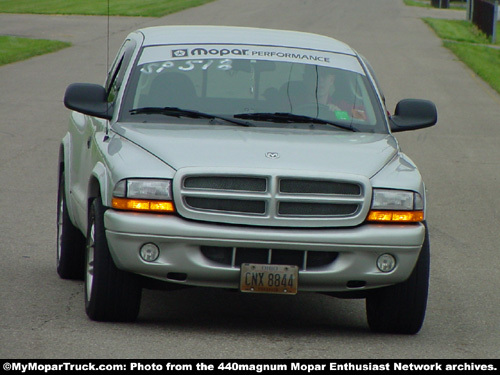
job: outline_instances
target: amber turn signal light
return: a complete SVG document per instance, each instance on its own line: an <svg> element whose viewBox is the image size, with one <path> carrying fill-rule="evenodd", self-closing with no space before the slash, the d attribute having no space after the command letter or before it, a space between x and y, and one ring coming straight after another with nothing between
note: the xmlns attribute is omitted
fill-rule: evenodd
<svg viewBox="0 0 500 375"><path fill-rule="evenodd" d="M173 202L169 201L150 200L136 199L118 198L114 197L112 200L112 206L114 209L134 211L147 212L171 213L175 212L175 208Z"/></svg>
<svg viewBox="0 0 500 375"><path fill-rule="evenodd" d="M396 223L409 223L420 222L424 220L424 211L386 211L374 210L369 212L367 219L367 221L374 222L380 222L389 223L387 222Z"/></svg>

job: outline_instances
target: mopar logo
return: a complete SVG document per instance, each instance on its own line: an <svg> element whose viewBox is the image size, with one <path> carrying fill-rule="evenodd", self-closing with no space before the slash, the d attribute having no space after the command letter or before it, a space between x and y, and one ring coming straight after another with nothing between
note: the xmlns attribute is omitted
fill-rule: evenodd
<svg viewBox="0 0 500 375"><path fill-rule="evenodd" d="M218 56L223 56L231 54L234 55L248 55L249 50L245 49L229 49L225 48L221 49L214 48L210 49L200 48L196 48L191 51L191 55L196 56L202 55L203 56L207 55Z"/></svg>
<svg viewBox="0 0 500 375"><path fill-rule="evenodd" d="M280 157L279 153L275 152L268 152L265 154L267 158L274 159L278 159Z"/></svg>
<svg viewBox="0 0 500 375"><path fill-rule="evenodd" d="M184 57L188 56L188 50L186 49L175 49L177 50L172 50L172 57Z"/></svg>

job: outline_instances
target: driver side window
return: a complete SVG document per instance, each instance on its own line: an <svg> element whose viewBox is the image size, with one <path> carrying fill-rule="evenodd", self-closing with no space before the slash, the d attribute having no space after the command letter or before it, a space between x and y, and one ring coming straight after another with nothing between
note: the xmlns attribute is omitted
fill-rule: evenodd
<svg viewBox="0 0 500 375"><path fill-rule="evenodd" d="M125 41L120 50L118 54L108 75L107 81L106 83L107 99L109 103L113 103L116 99L117 94L121 87L125 74L127 68L129 64L136 46L136 42L129 39Z"/></svg>

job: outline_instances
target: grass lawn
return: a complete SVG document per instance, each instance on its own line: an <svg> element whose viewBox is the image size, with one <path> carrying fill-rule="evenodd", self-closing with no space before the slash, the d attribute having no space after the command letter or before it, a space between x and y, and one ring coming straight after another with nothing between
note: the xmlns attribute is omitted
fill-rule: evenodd
<svg viewBox="0 0 500 375"><path fill-rule="evenodd" d="M464 20L449 20L430 18L424 18L423 20L433 29L440 38L447 40L451 40L459 42L486 44L490 44L490 39L471 22ZM500 44L499 31L497 26L497 31L496 44Z"/></svg>
<svg viewBox="0 0 500 375"><path fill-rule="evenodd" d="M69 14L92 15L107 15L108 11L108 0L102 0L16 0L0 0L0 13L22 13L45 14ZM109 7L110 15L117 16L132 16L159 17L185 9L201 5L215 0L109 0Z"/></svg>
<svg viewBox="0 0 500 375"><path fill-rule="evenodd" d="M408 6L425 7L429 8L430 6L431 8L430 1L425 1L407 0L403 0L404 4Z"/></svg>
<svg viewBox="0 0 500 375"><path fill-rule="evenodd" d="M500 49L494 49L484 46L474 45L445 41L444 46L448 48L462 61L467 65L479 76L499 93L500 93Z"/></svg>
<svg viewBox="0 0 500 375"><path fill-rule="evenodd" d="M69 47L71 44L66 42L38 39L33 39L5 36L0 36L0 65L3 65L22 60L35 56L57 51L63 48Z"/></svg>
<svg viewBox="0 0 500 375"><path fill-rule="evenodd" d="M490 44L490 40L485 34L480 31L470 21L449 20L425 18L424 20L436 33L440 37L444 40L444 46L449 49L462 61L493 88L500 93L500 27L499 23L497 30L496 45Z"/></svg>
<svg viewBox="0 0 500 375"><path fill-rule="evenodd" d="M108 0L102 0L0 0L0 13L58 14L99 15L108 15ZM109 0L109 14L113 16L132 16L159 17L185 9L201 5L216 0ZM70 43L55 41L21 38L6 36L0 36L0 66L35 56L56 51L63 48L70 46Z"/></svg>

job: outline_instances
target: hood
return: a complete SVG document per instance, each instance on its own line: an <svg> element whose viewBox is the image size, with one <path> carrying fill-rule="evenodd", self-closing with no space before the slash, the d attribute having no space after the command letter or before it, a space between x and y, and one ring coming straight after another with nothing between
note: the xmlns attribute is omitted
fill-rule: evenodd
<svg viewBox="0 0 500 375"><path fill-rule="evenodd" d="M118 134L146 150L176 170L186 167L210 167L304 170L311 172L356 174L370 178L386 165L398 151L398 146L394 137L388 134L355 133L343 131L330 131L301 129L257 127L253 128L231 126L195 125L135 124L115 124L114 129Z"/></svg>

